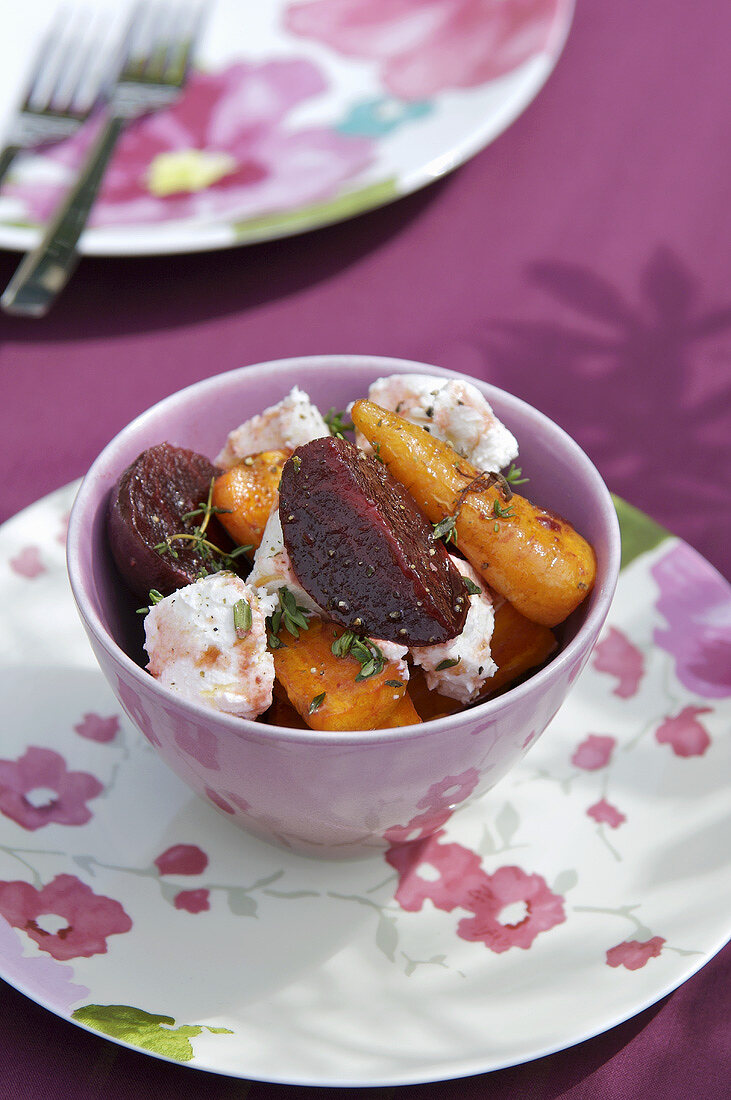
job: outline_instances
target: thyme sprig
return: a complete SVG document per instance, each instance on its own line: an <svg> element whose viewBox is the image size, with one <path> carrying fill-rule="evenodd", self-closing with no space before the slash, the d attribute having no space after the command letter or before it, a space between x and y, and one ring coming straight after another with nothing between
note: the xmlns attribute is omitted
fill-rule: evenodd
<svg viewBox="0 0 731 1100"><path fill-rule="evenodd" d="M370 639L358 636L353 631L346 631L335 640L331 647L331 652L337 657L344 657L351 656L360 662L361 668L355 679L359 682L379 674L385 666L387 660L378 646Z"/></svg>
<svg viewBox="0 0 731 1100"><path fill-rule="evenodd" d="M519 485L527 482L531 479L522 476L522 468L515 465L515 463L512 463L508 471L505 475L505 480L511 485Z"/></svg>
<svg viewBox="0 0 731 1100"><path fill-rule="evenodd" d="M201 515L202 521L189 532L179 532L168 536L161 542L155 545L153 549L163 556L167 554L174 559L179 558L179 548L173 544L182 543L188 544L185 548L199 555L205 563L198 576L202 577L222 570L235 569L235 562L238 557L252 549L252 545L242 545L229 552L223 551L205 536L211 519L215 515L228 513L232 510L213 506L212 499L215 479L212 477L206 502L198 505L194 509L183 514L182 518L185 523Z"/></svg>
<svg viewBox="0 0 731 1100"><path fill-rule="evenodd" d="M433 541L443 538L446 544L452 542L457 545L456 521L458 516L458 511L453 514L445 516L443 519L432 525L433 529L431 536Z"/></svg>
<svg viewBox="0 0 731 1100"><path fill-rule="evenodd" d="M521 469L511 466L507 477L500 473L483 471L471 479L458 495L454 511L433 525L432 540L443 538L447 545L451 540L457 545L456 523L467 496L472 493L481 493L495 485L507 505L514 495L511 483L520 484ZM492 515L498 519L511 518L516 514L508 508L504 508L498 499L493 502ZM458 464L456 470L466 476ZM499 528L496 522L493 529L497 533ZM521 481L528 481L527 477Z"/></svg>
<svg viewBox="0 0 731 1100"><path fill-rule="evenodd" d="M149 592L149 605L137 609L136 613L139 614L145 615L149 612L150 608L164 599L163 593L156 589L151 589Z"/></svg>
<svg viewBox="0 0 731 1100"><path fill-rule="evenodd" d="M299 638L299 630L307 630L309 625L306 615L307 609L297 604L295 596L286 586L281 586L277 592L279 607L266 620L267 634L269 645L272 649L282 648L285 643L278 637L282 625L292 637Z"/></svg>
<svg viewBox="0 0 731 1100"><path fill-rule="evenodd" d="M504 509L497 498L493 504L493 515L499 518L511 518L515 516L515 512L509 507Z"/></svg>
<svg viewBox="0 0 731 1100"><path fill-rule="evenodd" d="M349 432L354 430L354 424L347 419L347 414L346 410L337 410L332 406L324 416L324 420L331 435L337 438L345 439L345 432Z"/></svg>

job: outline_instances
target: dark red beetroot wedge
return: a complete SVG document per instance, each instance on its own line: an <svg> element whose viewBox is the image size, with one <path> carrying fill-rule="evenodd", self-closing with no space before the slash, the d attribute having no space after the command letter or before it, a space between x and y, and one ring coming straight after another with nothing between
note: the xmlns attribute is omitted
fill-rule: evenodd
<svg viewBox="0 0 731 1100"><path fill-rule="evenodd" d="M377 459L366 455L347 440L323 437L298 448L284 467L280 488L279 510L287 552L299 583L333 620L361 634L409 645L440 644L462 632L469 604L468 592L443 543L433 539L433 528L410 497Z"/></svg>
<svg viewBox="0 0 731 1100"><path fill-rule="evenodd" d="M165 595L196 580L202 570L206 572L206 560L200 553L190 549L185 540L175 540L176 559L169 553L162 555L153 548L171 535L193 531L201 516L186 520L182 518L207 500L212 478L219 472L203 455L163 442L143 452L120 477L111 495L108 516L108 534L113 557L125 582L135 594L146 602L152 588ZM212 530L209 536L216 545L225 546L218 531Z"/></svg>

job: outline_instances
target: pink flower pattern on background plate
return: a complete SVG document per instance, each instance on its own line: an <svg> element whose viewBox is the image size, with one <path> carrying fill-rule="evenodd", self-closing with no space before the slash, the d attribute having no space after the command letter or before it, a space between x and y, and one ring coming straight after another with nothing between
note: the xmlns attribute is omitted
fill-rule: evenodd
<svg viewBox="0 0 731 1100"><path fill-rule="evenodd" d="M658 743L670 745L674 754L685 758L703 755L712 743L706 728L698 721L698 715L712 712L712 708L706 707L687 706L676 716L666 718L655 732L655 737Z"/></svg>
<svg viewBox="0 0 731 1100"><path fill-rule="evenodd" d="M181 891L176 895L173 901L174 907L179 910L183 910L188 912L194 914L210 910L210 901L209 890L201 887L200 889Z"/></svg>
<svg viewBox="0 0 731 1100"><path fill-rule="evenodd" d="M0 913L11 925L24 931L44 951L61 961L82 957L86 958L107 952L107 939L110 935L128 932L132 927L132 921L118 901L94 893L91 888L72 875L61 874L40 889L22 881L0 882ZM53 930L54 923L49 918L60 918L61 926Z"/></svg>
<svg viewBox="0 0 731 1100"><path fill-rule="evenodd" d="M577 767L586 770L597 770L607 766L617 741L614 737L607 735L590 734L577 748L571 758L572 763Z"/></svg>
<svg viewBox="0 0 731 1100"><path fill-rule="evenodd" d="M655 629L654 641L675 659L677 677L687 689L705 698L725 698L731 695L731 604L726 583L715 570L694 551L684 544L678 544L650 568L659 590L656 608L666 621L667 629Z"/></svg>
<svg viewBox="0 0 731 1100"><path fill-rule="evenodd" d="M343 183L369 165L374 147L370 139L345 135L324 126L293 129L287 125L288 116L297 106L327 90L320 70L308 60L291 58L259 63L238 62L218 73L193 73L183 96L170 108L147 116L126 129L109 168L91 218L91 225L102 226L156 223L172 219L233 217L240 220L300 207L333 197ZM30 218L44 222L59 199L60 184L29 180L15 188L18 198L26 201ZM71 172L94 139L97 123L91 122L75 136L48 152L48 157Z"/></svg>
<svg viewBox="0 0 731 1100"><path fill-rule="evenodd" d="M587 809L587 815L591 817L599 824L606 824L613 828L617 828L627 820L625 815L605 799L602 799Z"/></svg>
<svg viewBox="0 0 731 1100"><path fill-rule="evenodd" d="M120 725L118 716L114 715L107 717L103 717L95 713L90 712L84 714L81 721L73 727L76 733L85 738L100 743L107 743L113 741L119 731Z"/></svg>
<svg viewBox="0 0 731 1100"><path fill-rule="evenodd" d="M379 63L382 82L393 95L408 100L423 100L447 89L474 88L506 74L548 47L557 14L565 5L564 0L311 0L289 6L284 21L289 32L322 42L340 54Z"/></svg>
<svg viewBox="0 0 731 1100"><path fill-rule="evenodd" d="M623 942L606 951L606 962L608 966L616 968L622 966L629 970L636 970L645 966L649 959L657 957L661 954L662 948L665 942L664 938L656 936L645 942L635 940Z"/></svg>
<svg viewBox="0 0 731 1100"><path fill-rule="evenodd" d="M155 858L154 862L161 875L197 875L202 873L208 865L208 857L197 845L181 843L170 847Z"/></svg>
<svg viewBox="0 0 731 1100"><path fill-rule="evenodd" d="M35 830L50 824L77 826L83 825L91 819L92 814L86 803L104 790L103 785L93 775L83 772L68 771L64 758L52 750L31 746L17 761L0 760L0 811L26 830Z"/></svg>
<svg viewBox="0 0 731 1100"><path fill-rule="evenodd" d="M612 692L620 698L630 698L636 694L644 672L644 655L621 631L614 627L610 627L605 637L596 645L593 656L593 666L598 671L616 677L617 682Z"/></svg>
<svg viewBox="0 0 731 1100"><path fill-rule="evenodd" d="M437 908L450 913L455 909L468 910L472 915L458 921L457 933L462 939L481 943L497 954L514 947L528 950L539 933L546 931L565 921L563 897L552 893L541 875L527 873L515 866L504 866L489 874L482 869L480 856L458 844L441 842L445 833L441 832L422 841L392 848L386 853L387 862L399 872L399 883L394 897L403 909L413 912L420 910L427 900Z"/></svg>
<svg viewBox="0 0 731 1100"><path fill-rule="evenodd" d="M47 571L46 567L41 560L39 548L35 546L26 546L20 550L16 556L9 561L10 567L16 574L27 579L34 579Z"/></svg>

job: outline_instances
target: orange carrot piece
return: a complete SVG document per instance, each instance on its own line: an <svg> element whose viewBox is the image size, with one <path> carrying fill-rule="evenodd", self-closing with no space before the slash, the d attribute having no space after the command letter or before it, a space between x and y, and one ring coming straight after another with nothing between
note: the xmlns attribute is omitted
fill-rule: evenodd
<svg viewBox="0 0 731 1100"><path fill-rule="evenodd" d="M420 724L422 720L407 692L396 705L395 708L389 717L383 724L381 728L392 728L414 724Z"/></svg>
<svg viewBox="0 0 731 1100"><path fill-rule="evenodd" d="M277 681L284 687L290 703L311 728L323 730L362 730L384 728L406 691L406 680L401 678L397 662L387 662L380 673L363 680L355 679L361 671L361 663L351 656L337 657L332 652L332 644L345 631L339 626L316 619L310 619L308 628L295 639L283 628L280 633L281 647L273 651Z"/></svg>
<svg viewBox="0 0 731 1100"><path fill-rule="evenodd" d="M269 451L248 457L215 479L212 500L213 506L226 510L218 515L219 521L233 539L240 545L259 546L266 523L272 511L278 504L278 489L282 468L288 457L285 451Z"/></svg>
<svg viewBox="0 0 731 1100"><path fill-rule="evenodd" d="M350 412L357 429L373 444L392 475L407 489L433 524L454 515L459 548L487 584L533 621L552 627L565 620L590 592L596 577L596 558L592 547L564 518L539 507L515 493L508 499L499 483L473 485L480 473L450 446L401 417L366 400L357 401Z"/></svg>
<svg viewBox="0 0 731 1100"><path fill-rule="evenodd" d="M505 601L496 609L493 635L491 642L491 651L498 668L495 674L484 686L482 698L493 695L513 682L528 671L542 665L558 646L553 633L548 627L532 622L519 613L511 604Z"/></svg>

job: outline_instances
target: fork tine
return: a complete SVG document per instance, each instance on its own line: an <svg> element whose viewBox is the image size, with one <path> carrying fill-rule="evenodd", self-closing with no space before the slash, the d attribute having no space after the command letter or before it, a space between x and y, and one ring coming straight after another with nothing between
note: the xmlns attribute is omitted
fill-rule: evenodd
<svg viewBox="0 0 731 1100"><path fill-rule="evenodd" d="M31 74L23 104L24 108L37 107L41 110L48 102L48 90L49 78L55 84L60 66L59 61L59 45L62 38L65 22L59 9L52 23L42 37L40 41L30 67Z"/></svg>
<svg viewBox="0 0 731 1100"><path fill-rule="evenodd" d="M123 63L123 76L127 79L136 79L145 78L149 56L152 51L151 38L153 40L157 9L155 5L144 4L141 0L133 9L129 22L126 40L125 59Z"/></svg>
<svg viewBox="0 0 731 1100"><path fill-rule="evenodd" d="M69 38L63 65L50 99L50 106L53 110L81 118L87 114L97 97L101 80L100 59L107 60L104 44L104 32L108 29L102 20L95 20L74 30Z"/></svg>
<svg viewBox="0 0 731 1100"><path fill-rule="evenodd" d="M183 26L182 50L177 62L179 69L179 73L175 82L181 85L187 77L191 62L193 53L200 35L205 17L204 4L200 2L188 10L188 22Z"/></svg>

